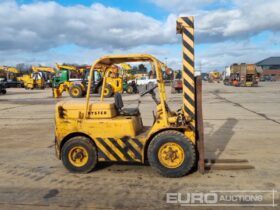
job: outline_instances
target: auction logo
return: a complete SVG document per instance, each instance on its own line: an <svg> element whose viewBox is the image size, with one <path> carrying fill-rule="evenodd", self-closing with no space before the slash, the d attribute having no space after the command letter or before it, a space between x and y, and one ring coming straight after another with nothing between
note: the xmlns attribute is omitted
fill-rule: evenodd
<svg viewBox="0 0 280 210"><path fill-rule="evenodd" d="M275 194L278 191L272 190L264 190L260 191L256 190L245 191L245 190L240 191L236 190L230 191L212 191L205 193L206 192L184 193L166 193L166 202L170 204L178 204L182 206L249 206L254 207L259 206L276 207L275 200Z"/></svg>

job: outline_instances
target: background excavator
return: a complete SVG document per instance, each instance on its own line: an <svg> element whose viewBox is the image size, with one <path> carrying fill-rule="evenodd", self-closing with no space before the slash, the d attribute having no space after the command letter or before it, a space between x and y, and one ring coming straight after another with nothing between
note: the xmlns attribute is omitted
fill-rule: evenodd
<svg viewBox="0 0 280 210"><path fill-rule="evenodd" d="M43 89L50 86L51 77L55 74L55 69L51 67L37 66L32 66L32 73L23 75L21 77L17 77L18 81L20 81L22 82L25 89Z"/></svg>
<svg viewBox="0 0 280 210"><path fill-rule="evenodd" d="M52 83L52 79L56 72L56 71L53 67L37 66L32 66L33 75L34 74L38 74L42 75L43 81L44 79L45 87L51 87Z"/></svg>
<svg viewBox="0 0 280 210"><path fill-rule="evenodd" d="M85 79L86 71L88 67L86 65L82 66L80 66L69 64L56 64L57 72L55 76L54 75L52 83L53 93L53 97L56 98L61 97L63 92L66 92L70 94L70 96L75 98L79 97L83 97L85 94L86 89L85 86Z"/></svg>
<svg viewBox="0 0 280 210"><path fill-rule="evenodd" d="M67 64L55 64L58 70L57 74L53 79L53 96L56 98L61 97L63 92L68 92L71 97L76 98L84 97L86 95L87 87L88 83L89 71L90 66L79 66ZM119 71L119 67L115 66L110 67L106 72L106 77L104 93L104 97L109 97L113 96L117 92L121 93L121 92L125 91L129 93L133 93L137 92L136 85L130 84L128 85L126 80L123 79L123 72L127 72L127 69L130 69L128 64L121 64L122 69L121 76ZM105 72L105 70L102 67L94 69L94 70L91 86L91 93L100 95Z"/></svg>
<svg viewBox="0 0 280 210"><path fill-rule="evenodd" d="M127 63L121 63L120 65L119 63L120 69L120 74L123 80L123 92L125 92L129 94L138 93L137 85L136 84L135 80L136 78L132 71L133 71L133 69L131 65Z"/></svg>

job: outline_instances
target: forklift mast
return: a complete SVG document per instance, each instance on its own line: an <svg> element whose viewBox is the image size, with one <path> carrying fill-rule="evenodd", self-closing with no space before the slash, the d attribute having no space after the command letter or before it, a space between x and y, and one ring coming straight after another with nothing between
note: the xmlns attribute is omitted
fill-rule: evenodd
<svg viewBox="0 0 280 210"><path fill-rule="evenodd" d="M176 25L177 34L182 34L182 50L183 54L182 65L183 63L182 77L183 89L182 87L183 97L182 99L183 103L183 112L186 119L190 120L190 127L192 131L193 135L196 140L197 144L197 149L199 156L198 167L199 173L204 173L205 169L205 165L204 160L205 156L204 141L204 128L203 124L202 103L202 81L201 76L197 77L194 76L195 70L194 40L194 16L189 16L187 17L179 17L177 20L177 27Z"/></svg>
<svg viewBox="0 0 280 210"><path fill-rule="evenodd" d="M177 20L177 33L182 34L182 42L183 62L182 60L183 68L182 74L183 90L183 112L186 119L190 119L191 121L191 128L194 132L195 130L195 111L196 113L195 106L196 103L195 98L195 88L194 67L195 69L194 62L194 18L190 16L191 17L179 17Z"/></svg>

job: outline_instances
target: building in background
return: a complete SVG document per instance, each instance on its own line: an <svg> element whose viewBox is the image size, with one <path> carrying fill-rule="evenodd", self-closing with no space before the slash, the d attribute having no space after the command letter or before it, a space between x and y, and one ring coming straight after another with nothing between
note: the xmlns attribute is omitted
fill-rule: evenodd
<svg viewBox="0 0 280 210"><path fill-rule="evenodd" d="M263 70L262 79L260 80L265 81L276 81L276 80L280 81L280 57L270 57L268 58L263 60L256 63L257 66L261 66Z"/></svg>

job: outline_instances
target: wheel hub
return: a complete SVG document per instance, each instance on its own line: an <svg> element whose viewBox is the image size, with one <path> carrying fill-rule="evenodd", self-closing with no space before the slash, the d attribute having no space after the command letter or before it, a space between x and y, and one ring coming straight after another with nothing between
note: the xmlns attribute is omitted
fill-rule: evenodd
<svg viewBox="0 0 280 210"><path fill-rule="evenodd" d="M158 154L159 162L160 160L161 164L168 168L176 168L180 166L183 163L184 159L184 151L182 147L178 144L173 142L168 142L160 147Z"/></svg>
<svg viewBox="0 0 280 210"><path fill-rule="evenodd" d="M77 96L79 92L77 89L73 89L72 92L73 95Z"/></svg>
<svg viewBox="0 0 280 210"><path fill-rule="evenodd" d="M72 164L77 167L80 167L85 165L88 161L88 153L86 149L82 147L74 147L69 151L68 156L68 158L71 164Z"/></svg>

